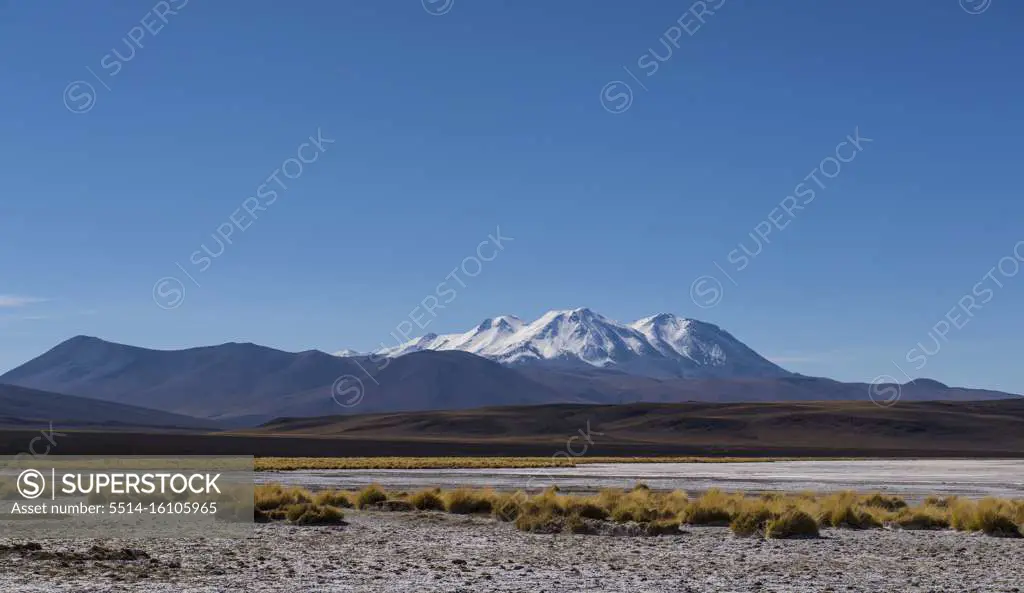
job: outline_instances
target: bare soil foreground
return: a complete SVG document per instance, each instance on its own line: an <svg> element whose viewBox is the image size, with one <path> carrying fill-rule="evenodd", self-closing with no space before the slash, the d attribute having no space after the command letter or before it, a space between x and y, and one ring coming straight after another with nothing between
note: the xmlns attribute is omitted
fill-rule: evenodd
<svg viewBox="0 0 1024 593"><path fill-rule="evenodd" d="M40 541L31 546L11 547L15 542L0 539L0 592L135 592L158 593L199 592L462 592L733 592L1020 592L1024 587L1019 568L1024 562L1024 541L944 531L823 530L821 539L770 541L758 538L739 538L720 527L685 527L679 535L644 537L527 534L491 519L430 513L347 512L348 525L340 527L299 527L276 524L256 526L253 537L243 542L197 539L173 541Z"/></svg>

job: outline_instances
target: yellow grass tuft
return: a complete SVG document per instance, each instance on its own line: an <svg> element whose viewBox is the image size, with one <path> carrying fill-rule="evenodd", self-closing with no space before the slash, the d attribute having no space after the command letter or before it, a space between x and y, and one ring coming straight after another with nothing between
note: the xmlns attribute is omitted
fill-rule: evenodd
<svg viewBox="0 0 1024 593"><path fill-rule="evenodd" d="M449 513L458 514L490 514L493 508L494 492L487 490L474 490L465 488L461 488L444 493L443 498L445 508Z"/></svg>
<svg viewBox="0 0 1024 593"><path fill-rule="evenodd" d="M650 490L638 489L630 492L618 499L616 506L610 510L610 515L613 521L620 522L629 522L648 523L660 518L655 497Z"/></svg>
<svg viewBox="0 0 1024 593"><path fill-rule="evenodd" d="M903 498L896 496L885 495L881 493L877 492L866 496L862 496L860 501L864 506L877 508L889 511L898 511L907 508L907 504Z"/></svg>
<svg viewBox="0 0 1024 593"><path fill-rule="evenodd" d="M853 492L845 491L829 495L816 502L816 510L815 517L819 523L838 528L861 529L877 528L882 526L882 522L864 507L860 496ZM805 504L805 509L809 506Z"/></svg>
<svg viewBox="0 0 1024 593"><path fill-rule="evenodd" d="M313 502L318 505L325 506L330 506L340 508L351 508L353 506L352 494L348 492L337 490L324 490L316 493L313 498Z"/></svg>
<svg viewBox="0 0 1024 593"><path fill-rule="evenodd" d="M308 491L297 487L286 487L279 484L271 484L267 485L256 487L254 504L256 509L263 511L273 510L297 504L308 503L312 501L312 496Z"/></svg>
<svg viewBox="0 0 1024 593"><path fill-rule="evenodd" d="M445 504L440 495L440 489L426 489L414 493L409 497L409 501L416 510L425 511L441 511L445 510Z"/></svg>
<svg viewBox="0 0 1024 593"><path fill-rule="evenodd" d="M921 530L948 529L950 526L950 517L942 508L926 505L920 507L911 509L904 509L892 522L902 528L909 530Z"/></svg>
<svg viewBox="0 0 1024 593"><path fill-rule="evenodd" d="M1019 519L1020 501L1011 501L992 498L986 498L979 501L972 501L958 498L950 507L952 528L962 531L979 531L989 535L1007 537L1019 537L1023 535Z"/></svg>
<svg viewBox="0 0 1024 593"><path fill-rule="evenodd" d="M354 498L354 506L359 509L363 509L374 506L379 503L388 500L388 495L378 484L372 484L365 487L357 493Z"/></svg>
<svg viewBox="0 0 1024 593"><path fill-rule="evenodd" d="M742 508L744 500L743 494L728 494L718 489L711 489L689 504L682 513L681 518L683 523L694 525L719 525L726 526L731 523L734 515Z"/></svg>
<svg viewBox="0 0 1024 593"><path fill-rule="evenodd" d="M344 523L344 513L336 507L307 503L292 505L286 512L287 519L292 523L298 525L312 526L327 525L335 525Z"/></svg>
<svg viewBox="0 0 1024 593"><path fill-rule="evenodd" d="M577 516L585 519L604 520L609 517L609 511L594 497L564 496L559 504L563 514L571 516Z"/></svg>
<svg viewBox="0 0 1024 593"><path fill-rule="evenodd" d="M500 521L509 522L515 521L521 513L522 505L530 498L524 491L517 491L513 493L507 492L501 492L495 493L492 503L492 515Z"/></svg>
<svg viewBox="0 0 1024 593"><path fill-rule="evenodd" d="M735 514L729 526L731 531L738 536L745 537L759 535L764 535L767 523L775 516L766 504L761 505L751 504Z"/></svg>
<svg viewBox="0 0 1024 593"><path fill-rule="evenodd" d="M795 508L791 508L767 521L764 529L765 537L773 539L806 538L819 537L819 525L812 516L805 512Z"/></svg>

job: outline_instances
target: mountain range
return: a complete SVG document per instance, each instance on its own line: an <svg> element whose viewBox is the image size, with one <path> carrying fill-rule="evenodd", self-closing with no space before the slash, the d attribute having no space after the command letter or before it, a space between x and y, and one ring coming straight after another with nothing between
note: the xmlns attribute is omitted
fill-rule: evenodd
<svg viewBox="0 0 1024 593"><path fill-rule="evenodd" d="M291 353L249 343L233 343L171 351L155 350L108 342L95 337L79 336L62 343L42 355L0 377L1 383L164 411L239 425L254 424L281 416L315 416L350 412L466 408L488 405L518 405L560 401L556 393L513 370L483 358L460 352L425 352L381 362L370 358L341 358L315 350ZM360 393L357 404L342 408L341 390L356 385Z"/></svg>
<svg viewBox="0 0 1024 593"><path fill-rule="evenodd" d="M338 414L461 409L560 403L583 404L869 400L869 385L794 374L776 366L720 327L663 313L628 324L616 323L586 308L551 312L530 323L511 316L490 318L464 334L426 336L377 353L334 355L315 350L291 353L249 343L232 343L179 350L154 350L83 336L72 338L0 377L0 383L177 415L149 421L154 424L171 425L187 423L183 416L228 426L254 425L281 417L311 417ZM887 389L876 385L875 393L898 392L903 401L943 400L962 401L1012 398L1012 394L984 390L951 388L931 380L921 380ZM67 400L83 411L89 401ZM105 409L114 417L129 410ZM0 392L0 415L5 400Z"/></svg>

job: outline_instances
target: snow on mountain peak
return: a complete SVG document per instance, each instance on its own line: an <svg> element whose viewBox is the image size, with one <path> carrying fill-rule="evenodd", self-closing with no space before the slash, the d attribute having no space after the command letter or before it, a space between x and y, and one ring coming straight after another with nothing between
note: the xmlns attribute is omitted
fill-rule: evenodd
<svg viewBox="0 0 1024 593"><path fill-rule="evenodd" d="M725 366L729 358L722 343L726 342L733 346L738 345L746 348L726 332L712 324L685 318L681 318L671 314L662 314L643 319L630 325L645 336L655 349L667 356L677 355L693 361L702 366Z"/></svg>
<svg viewBox="0 0 1024 593"><path fill-rule="evenodd" d="M658 314L626 325L612 320L588 308L549 311L534 321L527 323L517 317L509 315L486 319L467 333L442 335L428 334L392 348L380 350L381 354L394 357L422 350L460 350L483 356L504 364L518 364L547 362L608 368L649 376L702 377L770 377L785 376L790 374L764 358L715 325L666 313Z"/></svg>
<svg viewBox="0 0 1024 593"><path fill-rule="evenodd" d="M477 327L477 331L486 331L492 329L503 332L511 332L516 330L523 325L522 320L514 316L497 316L499 317L486 319Z"/></svg>

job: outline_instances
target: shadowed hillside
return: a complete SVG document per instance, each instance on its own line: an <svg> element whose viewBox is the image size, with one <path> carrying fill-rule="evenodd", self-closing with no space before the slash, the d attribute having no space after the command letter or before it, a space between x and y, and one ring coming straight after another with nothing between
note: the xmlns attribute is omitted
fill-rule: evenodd
<svg viewBox="0 0 1024 593"><path fill-rule="evenodd" d="M565 449L573 436L572 446L590 456L651 456L696 455L759 457L1024 457L1024 399L993 401L900 403L888 409L861 402L810 402L763 404L636 404L616 406L560 405L493 408L463 411L396 413L277 420L257 429L223 433L200 431L184 434L144 428L119 430L62 430L59 454L122 455L242 455L295 457L480 456L550 456ZM39 430L0 430L0 454L20 453ZM588 428L592 443L585 441Z"/></svg>
<svg viewBox="0 0 1024 593"><path fill-rule="evenodd" d="M495 442L564 441L588 426L594 433L595 447L649 445L652 450L666 447L755 450L760 447L767 449L844 449L852 451L893 450L999 451L1024 453L1024 399L978 402L908 402L885 408L863 402L849 402L638 404L611 406L559 405L455 411L328 417L308 419L281 419L246 433L256 434L404 440L425 439L442 441Z"/></svg>
<svg viewBox="0 0 1024 593"><path fill-rule="evenodd" d="M58 394L9 385L0 384L0 426L9 428L18 427L46 428L52 425L61 429L73 427L102 427L114 429L135 428L203 430L219 428L215 422L161 411L73 396Z"/></svg>

